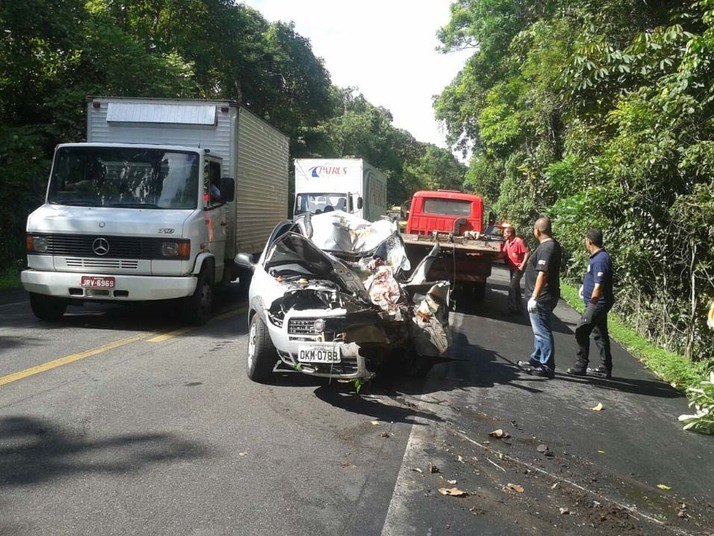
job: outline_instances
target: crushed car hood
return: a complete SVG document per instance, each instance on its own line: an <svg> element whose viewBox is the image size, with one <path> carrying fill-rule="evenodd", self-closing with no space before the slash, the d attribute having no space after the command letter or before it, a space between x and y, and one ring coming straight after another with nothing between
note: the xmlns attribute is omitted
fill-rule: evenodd
<svg viewBox="0 0 714 536"><path fill-rule="evenodd" d="M322 251L306 237L294 232L287 232L277 239L266 256L265 267L268 272L277 270L285 277L292 274L295 278L305 277L311 279L315 278L330 281L336 284L344 291L348 293L355 293L368 300L364 286L359 277L340 261Z"/></svg>

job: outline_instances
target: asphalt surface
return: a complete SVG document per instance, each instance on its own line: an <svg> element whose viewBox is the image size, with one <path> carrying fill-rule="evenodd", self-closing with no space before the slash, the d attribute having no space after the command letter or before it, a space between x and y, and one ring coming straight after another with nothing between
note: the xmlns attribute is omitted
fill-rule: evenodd
<svg viewBox="0 0 714 536"><path fill-rule="evenodd" d="M505 272L497 270L483 304L461 303L451 319L454 342L451 362L437 365L426 380L378 379L356 396L351 387L286 373L267 386L250 382L245 376L246 320L237 295L227 293L216 316L205 328L185 329L171 307L153 305L124 308L98 305L71 309L60 324L39 323L32 317L24 292L0 293L0 534L596 534L704 534L712 532L713 438L682 431L676 416L688 411L686 398L658 379L618 346L614 344L614 380L568 377L562 372L574 363L576 313L563 303L556 310L557 379L529 377L514 366L529 353L533 339L527 320L499 316L506 295ZM30 370L33 374L2 384L11 374ZM439 488L461 490L464 497L442 495ZM498 428L510 437L490 437Z"/></svg>

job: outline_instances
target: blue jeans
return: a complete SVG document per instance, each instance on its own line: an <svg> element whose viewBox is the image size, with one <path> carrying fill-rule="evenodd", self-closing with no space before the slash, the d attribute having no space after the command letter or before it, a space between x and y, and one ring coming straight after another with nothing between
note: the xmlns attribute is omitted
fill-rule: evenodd
<svg viewBox="0 0 714 536"><path fill-rule="evenodd" d="M545 366L555 371L555 357L554 339L551 327L552 313L554 306L538 303L536 313L529 313L531 325L534 335L534 349L529 358L530 364L534 366Z"/></svg>

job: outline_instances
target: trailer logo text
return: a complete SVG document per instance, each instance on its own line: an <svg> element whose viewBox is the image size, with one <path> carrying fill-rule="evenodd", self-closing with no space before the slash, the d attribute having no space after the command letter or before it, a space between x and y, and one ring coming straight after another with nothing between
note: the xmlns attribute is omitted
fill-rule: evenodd
<svg viewBox="0 0 714 536"><path fill-rule="evenodd" d="M347 167L318 165L320 166L315 166L309 169L309 173L311 177L318 178L322 175L343 175L347 174Z"/></svg>

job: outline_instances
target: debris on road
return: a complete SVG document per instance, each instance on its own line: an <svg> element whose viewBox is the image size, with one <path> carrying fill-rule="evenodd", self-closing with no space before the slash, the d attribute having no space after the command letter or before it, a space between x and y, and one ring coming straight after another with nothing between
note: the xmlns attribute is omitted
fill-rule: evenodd
<svg viewBox="0 0 714 536"><path fill-rule="evenodd" d="M390 433L385 431L380 434L380 437L384 438L388 438L390 437Z"/></svg>
<svg viewBox="0 0 714 536"><path fill-rule="evenodd" d="M412 471L417 472L421 474L423 474L423 473L422 469L418 468L412 468Z"/></svg>
<svg viewBox="0 0 714 536"><path fill-rule="evenodd" d="M662 490L666 491L671 489L671 487L664 484L658 484L657 487Z"/></svg>
<svg viewBox="0 0 714 536"><path fill-rule="evenodd" d="M497 429L489 433L490 438L491 437L503 439L509 438L511 437L509 433L501 429Z"/></svg>
<svg viewBox="0 0 714 536"><path fill-rule="evenodd" d="M561 507L559 510L561 515L569 515L570 513L569 509Z"/></svg>
<svg viewBox="0 0 714 536"><path fill-rule="evenodd" d="M428 465L429 473L435 474L440 472L440 470L437 466L430 462Z"/></svg>
<svg viewBox="0 0 714 536"><path fill-rule="evenodd" d="M448 496L461 497L465 497L469 495L468 492L459 489L455 487L451 488L439 488L438 491L442 494Z"/></svg>
<svg viewBox="0 0 714 536"><path fill-rule="evenodd" d="M601 411L603 410L603 406L602 403L598 403L595 407L591 408L594 411Z"/></svg>
<svg viewBox="0 0 714 536"><path fill-rule="evenodd" d="M524 490L523 486L517 484L509 483L506 486L507 488L517 492L518 493L522 493L525 491Z"/></svg>
<svg viewBox="0 0 714 536"><path fill-rule="evenodd" d="M372 422L371 420L371 424L374 426L378 426L380 423L381 422L377 420L373 420Z"/></svg>

